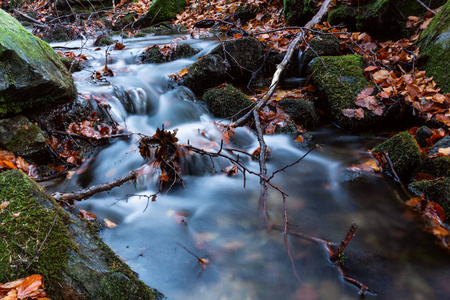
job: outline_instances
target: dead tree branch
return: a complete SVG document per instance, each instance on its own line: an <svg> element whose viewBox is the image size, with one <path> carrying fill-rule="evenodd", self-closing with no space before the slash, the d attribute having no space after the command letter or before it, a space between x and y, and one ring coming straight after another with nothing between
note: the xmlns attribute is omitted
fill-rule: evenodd
<svg viewBox="0 0 450 300"><path fill-rule="evenodd" d="M133 170L120 177L114 179L108 182L90 187L86 189L81 190L72 192L63 192L61 193L57 192L51 195L57 201L61 201L63 202L75 200L81 200L86 199L92 196L97 193L111 190L112 188L120 186L126 182L138 179L137 178L138 174L137 170Z"/></svg>

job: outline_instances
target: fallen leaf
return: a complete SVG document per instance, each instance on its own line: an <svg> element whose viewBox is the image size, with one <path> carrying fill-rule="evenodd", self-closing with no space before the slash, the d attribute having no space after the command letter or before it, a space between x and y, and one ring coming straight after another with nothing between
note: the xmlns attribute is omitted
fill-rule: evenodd
<svg viewBox="0 0 450 300"><path fill-rule="evenodd" d="M220 170L228 176L234 176L238 175L239 171L237 165L233 164L233 165L228 166Z"/></svg>
<svg viewBox="0 0 450 300"><path fill-rule="evenodd" d="M110 220L106 218L104 218L105 225L109 228L111 229L117 227L117 224Z"/></svg>
<svg viewBox="0 0 450 300"><path fill-rule="evenodd" d="M93 221L97 219L98 217L97 215L93 214L93 213L86 210L80 208L79 211L80 212L80 216L84 219L89 221Z"/></svg>
<svg viewBox="0 0 450 300"><path fill-rule="evenodd" d="M10 203L6 201L4 203L3 201L0 205L0 210L2 210L6 208Z"/></svg>
<svg viewBox="0 0 450 300"><path fill-rule="evenodd" d="M31 294L38 290L41 285L43 285L43 276L38 274L33 274L35 275L28 276L18 287L17 297L20 299L24 299L25 298L30 297Z"/></svg>

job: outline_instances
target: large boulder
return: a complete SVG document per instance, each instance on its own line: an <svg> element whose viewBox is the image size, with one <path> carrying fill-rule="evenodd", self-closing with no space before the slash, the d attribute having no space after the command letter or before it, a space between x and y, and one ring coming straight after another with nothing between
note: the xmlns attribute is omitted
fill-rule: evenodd
<svg viewBox="0 0 450 300"><path fill-rule="evenodd" d="M97 234L78 218L64 211L51 197L41 190L38 185L19 170L11 170L0 174L0 199L3 208L0 212L2 223L0 230L2 241L0 245L0 282L6 282L37 273L43 275L45 288L51 299L158 299L163 298L161 294L145 285L127 265L117 257L109 247L101 241Z"/></svg>
<svg viewBox="0 0 450 300"><path fill-rule="evenodd" d="M285 20L288 25L300 25L298 26L304 25L313 17L318 10L317 5L319 1L315 0L283 0L283 16Z"/></svg>
<svg viewBox="0 0 450 300"><path fill-rule="evenodd" d="M39 109L57 103L61 103L75 99L76 95L76 89L71 75L62 63L59 57L47 43L32 35L16 20L7 13L0 9L0 117L18 113L24 110Z"/></svg>
<svg viewBox="0 0 450 300"><path fill-rule="evenodd" d="M186 4L186 0L154 0L152 4L148 10L146 15L142 18L138 20L135 24L136 27L146 27L162 22L171 20L175 18L177 14L183 11Z"/></svg>
<svg viewBox="0 0 450 300"><path fill-rule="evenodd" d="M347 55L334 57L326 56L319 58L313 59L308 66L308 72L317 88L320 104L333 122L342 128L351 130L364 128L383 121L383 117L376 115L371 111L364 107L360 107L355 104L358 94L366 88L373 85L366 80L363 72L364 62L363 57L356 55Z"/></svg>
<svg viewBox="0 0 450 300"><path fill-rule="evenodd" d="M420 55L419 59L424 66L427 72L427 75L432 76L444 93L450 93L450 22L450 2L447 2L429 24L426 30L422 33L421 38L422 42L420 44Z"/></svg>
<svg viewBox="0 0 450 300"><path fill-rule="evenodd" d="M246 97L246 95L241 92L236 88L229 84L216 88L209 89L203 96L203 100L207 103L208 108L213 115L220 118L227 118L236 119L246 113L250 108L253 103L251 100Z"/></svg>

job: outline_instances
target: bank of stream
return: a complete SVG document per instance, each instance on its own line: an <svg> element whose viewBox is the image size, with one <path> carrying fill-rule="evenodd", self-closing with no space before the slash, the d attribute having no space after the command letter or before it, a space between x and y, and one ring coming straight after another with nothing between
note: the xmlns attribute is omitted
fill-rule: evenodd
<svg viewBox="0 0 450 300"><path fill-rule="evenodd" d="M231 164L225 160L216 160L213 165L208 157L192 155L187 158L183 184L157 196L156 203L138 195L157 194L157 173L139 177L136 184L127 184L79 203L78 206L116 223L117 227L102 231L103 240L137 272L144 282L157 289L169 299L357 299L358 289L345 281L330 261L321 245L288 236L294 267L287 253L282 232L261 230L258 222L259 178L248 175L229 177L219 170ZM273 182L290 195L287 199L289 224L298 231L339 243L353 222L360 226L345 252L344 265L347 274L361 281L377 292L365 297L381 299L444 299L449 296L450 260L448 254L435 244L434 237L422 231L419 218L403 204L406 197L395 181L382 175L372 176L363 175L351 181L347 168L371 158L366 150L379 143L381 138L369 135L348 135L329 125L312 132L321 149L314 150L299 164L277 174ZM193 57L160 64L139 64L135 58L148 46L169 43L182 35L168 35L123 40L125 50L109 50L108 66L116 74L101 85L89 80L94 70L100 70L105 62L105 48L98 50L87 46L81 50L88 58L89 67L73 74L79 93L109 100L111 114L119 124L133 132L153 135L157 128L178 129L177 136L181 142L217 150L222 136L215 127L205 105L189 89L172 84L167 75L180 71L217 45L217 41L188 39L184 41L201 51ZM108 181L145 164L137 149L139 137L136 133L130 140L116 140L83 165L84 171L52 187L52 191L75 190ZM291 135L275 135L265 137L272 154L268 162L269 174L295 161L309 150L299 146ZM239 128L231 141L232 146L252 153L259 145L256 136L247 128ZM278 191L270 191L268 199L269 223L284 224L282 199ZM259 171L259 164L242 154L240 159L252 170ZM204 270L186 249L210 261ZM60 46L79 47L82 42L74 41ZM124 90L130 97L120 97L117 88ZM293 266L301 281L293 273ZM124 104L128 98L133 103Z"/></svg>

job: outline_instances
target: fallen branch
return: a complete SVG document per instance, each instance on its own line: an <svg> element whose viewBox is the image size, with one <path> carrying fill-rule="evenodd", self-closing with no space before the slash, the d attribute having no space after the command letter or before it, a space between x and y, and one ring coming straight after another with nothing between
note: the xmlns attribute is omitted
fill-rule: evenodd
<svg viewBox="0 0 450 300"><path fill-rule="evenodd" d="M112 188L120 186L126 182L137 179L138 173L136 170L132 170L124 175L108 182L101 184L95 185L86 189L81 190L72 192L63 192L61 193L57 192L52 194L52 197L57 201L61 201L63 202L75 200L83 200L88 198L92 196L97 193L111 190Z"/></svg>
<svg viewBox="0 0 450 300"><path fill-rule="evenodd" d="M281 63L277 67L272 79L269 89L264 95L263 97L259 99L253 110L259 111L263 107L268 103L274 92L279 83L281 74L285 69L293 54L294 50L299 42L304 39L304 30L302 29L297 35L294 40L290 43L285 55ZM305 25L304 29L311 29L315 27L319 22L328 10L332 0L325 0L317 14ZM241 126L246 123L248 119L253 115L251 111L242 117L229 125L232 127L237 127Z"/></svg>
<svg viewBox="0 0 450 300"><path fill-rule="evenodd" d="M51 27L31 17L26 14L21 12L16 9L13 9L13 11L29 21L35 24L36 26L41 27L47 29Z"/></svg>

